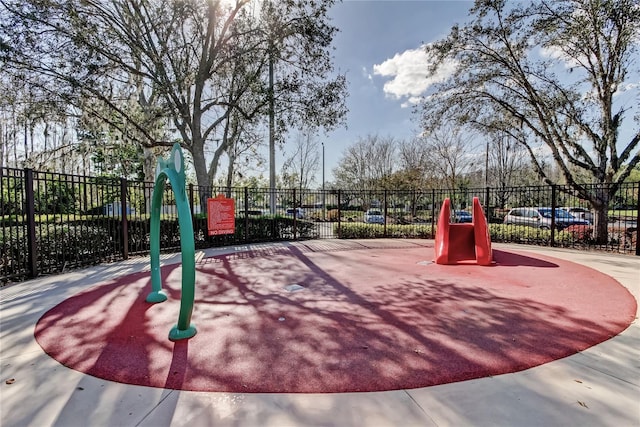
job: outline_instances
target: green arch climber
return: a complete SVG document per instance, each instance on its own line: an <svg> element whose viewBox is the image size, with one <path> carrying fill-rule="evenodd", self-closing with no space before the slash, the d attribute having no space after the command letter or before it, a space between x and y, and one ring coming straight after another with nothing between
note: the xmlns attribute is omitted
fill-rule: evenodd
<svg viewBox="0 0 640 427"><path fill-rule="evenodd" d="M191 321L194 302L195 284L195 246L190 206L186 194L186 182L184 168L184 158L180 145L176 143L172 148L170 157L166 159L158 157L155 182L153 191L150 221L150 236L151 278L152 292L147 296L146 301L152 303L159 303L167 300L167 295L162 289L162 283L160 265L160 214L165 182L169 180L175 196L179 225L181 246L182 268L182 286L180 308L178 323L169 331L169 340L176 341L193 337L198 332Z"/></svg>

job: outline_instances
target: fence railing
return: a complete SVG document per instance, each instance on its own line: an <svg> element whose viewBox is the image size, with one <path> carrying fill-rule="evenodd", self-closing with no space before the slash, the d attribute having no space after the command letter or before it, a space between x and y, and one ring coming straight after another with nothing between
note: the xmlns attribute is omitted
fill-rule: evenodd
<svg viewBox="0 0 640 427"><path fill-rule="evenodd" d="M615 192L604 186L595 185L587 189L595 194L608 194L607 205L597 210L568 186L550 186L454 189L431 189L411 191L387 190L336 190L274 189L275 206L270 206L272 190L261 188L238 188L187 186L192 213L196 248L204 248L254 242L324 238L411 237L433 238L440 207L444 198L450 198L455 214L451 221L466 221L473 197L479 197L488 220L492 241L521 243L612 251L640 256L640 243L637 238L639 222L640 183L627 183L619 186ZM149 250L149 215L153 184L122 179L39 172L28 169L0 168L0 284L99 263L127 259L130 255L147 254ZM207 230L206 198L222 194L235 200L235 234L209 237ZM162 251L174 251L180 248L177 212L171 186L167 185L163 195L160 238ZM523 222L525 218L511 221L519 211L509 211L513 208L540 206L569 210L583 222L579 226L569 227L558 219ZM594 238L594 222L606 219L606 240Z"/></svg>

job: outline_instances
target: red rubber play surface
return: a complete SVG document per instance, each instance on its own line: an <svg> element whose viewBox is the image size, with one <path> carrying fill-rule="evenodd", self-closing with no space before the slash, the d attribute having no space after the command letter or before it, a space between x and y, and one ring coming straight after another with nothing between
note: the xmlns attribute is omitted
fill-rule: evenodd
<svg viewBox="0 0 640 427"><path fill-rule="evenodd" d="M124 383L184 390L242 392L343 392L393 390L428 386L518 371L576 353L620 333L634 320L637 304L629 292L611 277L571 262L519 252L494 251L495 266L462 265L452 266L432 264L433 250L431 242L386 242L358 244L361 249L338 241L321 241L280 247L267 246L243 252L203 259L197 263L195 307L192 320L199 332L192 339L175 343L168 340L168 332L178 319L181 275L179 264L161 268L169 300L155 305L144 302L150 290L149 272L134 274L99 284L60 303L41 318L35 328L36 340L49 355L68 367L101 378Z"/></svg>

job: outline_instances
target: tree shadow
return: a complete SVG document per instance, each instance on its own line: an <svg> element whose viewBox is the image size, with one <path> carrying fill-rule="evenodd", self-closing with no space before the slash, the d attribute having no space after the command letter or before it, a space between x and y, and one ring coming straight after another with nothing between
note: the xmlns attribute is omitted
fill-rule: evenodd
<svg viewBox="0 0 640 427"><path fill-rule="evenodd" d="M93 366L86 369L89 374L118 381L156 387L190 390L242 392L349 392L415 388L517 371L570 355L619 333L633 320L635 308L617 282L595 277L596 287L582 281L542 295L523 285L499 284L502 260L515 271L540 267L539 276L550 267L562 269L562 265L497 250L498 265L490 270L482 267L417 266L415 260L425 256L424 248L392 250L406 258L405 265L390 265L383 251L302 252L295 246L257 253L235 253L204 260L197 265L194 319L199 333L189 341L172 344L166 337L178 314L181 276L179 266L162 267L169 301L152 306L143 301L148 289L148 277L131 275L68 300L44 316L40 330L51 328L51 334L66 334L75 350L89 346ZM102 330L103 346L95 349L86 328ZM595 290L593 296L575 305L564 296ZM287 292L286 285L299 283L301 291ZM470 279L479 275L487 286ZM90 313L82 309L89 306L95 309ZM558 271L543 274L562 274Z"/></svg>

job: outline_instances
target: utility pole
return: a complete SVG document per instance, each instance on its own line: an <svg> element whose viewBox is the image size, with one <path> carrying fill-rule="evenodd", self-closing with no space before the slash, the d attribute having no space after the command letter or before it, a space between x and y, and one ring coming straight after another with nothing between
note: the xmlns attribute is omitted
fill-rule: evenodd
<svg viewBox="0 0 640 427"><path fill-rule="evenodd" d="M270 213L275 216L276 210L276 199L275 188L276 184L275 161L275 111L274 88L274 72L273 49L273 44L270 37L269 44L270 49L269 56L269 138L269 173Z"/></svg>
<svg viewBox="0 0 640 427"><path fill-rule="evenodd" d="M488 138L486 143L485 162L485 187L488 187L489 180L488 177L489 155L489 140Z"/></svg>
<svg viewBox="0 0 640 427"><path fill-rule="evenodd" d="M326 200L325 191L325 146L323 141L322 144L322 196L322 202L323 216L323 220L326 220L326 208L325 204Z"/></svg>

